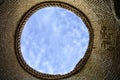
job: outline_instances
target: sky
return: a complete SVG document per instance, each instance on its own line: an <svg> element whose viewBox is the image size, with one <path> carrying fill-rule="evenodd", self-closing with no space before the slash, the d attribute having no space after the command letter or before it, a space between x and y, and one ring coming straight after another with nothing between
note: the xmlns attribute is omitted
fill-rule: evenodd
<svg viewBox="0 0 120 80"><path fill-rule="evenodd" d="M21 48L22 55L24 59L29 66L35 70L39 72L50 74L66 74L73 70L76 65L83 57L88 47L89 39L89 34L88 30L86 26L80 17L79 17L74 13L73 12L63 8L57 7L45 7L47 8L43 8L34 13L27 21L24 27L22 32L20 44Z"/></svg>

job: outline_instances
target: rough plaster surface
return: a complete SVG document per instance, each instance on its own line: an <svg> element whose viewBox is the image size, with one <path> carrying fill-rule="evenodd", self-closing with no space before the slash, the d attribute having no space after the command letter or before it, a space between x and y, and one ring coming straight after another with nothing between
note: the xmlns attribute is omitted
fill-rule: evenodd
<svg viewBox="0 0 120 80"><path fill-rule="evenodd" d="M109 0L59 0L57 1L62 1L70 4L78 8L87 16L91 23L94 31L94 44L92 52L90 57L83 69L78 73L68 78L62 80L120 80L120 34L120 21L115 16L115 12L113 6L113 1ZM15 52L15 32L17 28L18 24L20 20L24 14L26 12L34 5L43 1L49 1L47 0L0 0L0 80L41 80L31 75L22 68L19 63L16 57ZM48 0L51 1L55 1L53 0Z"/></svg>

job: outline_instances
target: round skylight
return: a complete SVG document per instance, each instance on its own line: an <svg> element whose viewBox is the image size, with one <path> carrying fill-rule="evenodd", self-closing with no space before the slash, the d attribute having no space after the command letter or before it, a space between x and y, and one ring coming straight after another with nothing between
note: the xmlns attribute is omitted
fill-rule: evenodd
<svg viewBox="0 0 120 80"><path fill-rule="evenodd" d="M88 29L84 23L81 18L71 11L68 10L64 8L56 7L47 7L40 9L30 16L25 24L24 28L23 28L20 40L20 44L22 55L24 60L27 64L29 66L35 70L42 73L57 75L58 74L66 74L72 71L78 63L84 56L88 47L89 41L89 33Z"/></svg>

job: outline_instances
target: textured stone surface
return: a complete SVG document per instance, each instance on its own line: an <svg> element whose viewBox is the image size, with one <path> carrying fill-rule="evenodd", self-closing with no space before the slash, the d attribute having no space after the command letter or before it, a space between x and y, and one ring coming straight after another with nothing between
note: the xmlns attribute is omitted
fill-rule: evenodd
<svg viewBox="0 0 120 80"><path fill-rule="evenodd" d="M59 0L57 1L62 1L70 4L78 8L79 9L87 16L91 23L94 31L94 46L90 57L83 69L77 74L74 75L68 78L62 80L120 80L120 34L120 22L118 17L116 17L116 12L115 12L113 7L114 2L111 0ZM22 68L18 62L15 52L15 32L17 28L18 24L20 20L24 14L26 12L34 5L43 1L48 1L46 0L4 0L4 2L3 2L0 0L0 80L41 80L31 75ZM52 0L48 0L50 1Z"/></svg>

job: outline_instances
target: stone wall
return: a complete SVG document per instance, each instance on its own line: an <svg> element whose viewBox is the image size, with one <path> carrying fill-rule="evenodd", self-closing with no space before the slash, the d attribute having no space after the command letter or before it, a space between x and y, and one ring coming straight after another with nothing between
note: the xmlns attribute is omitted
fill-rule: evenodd
<svg viewBox="0 0 120 80"><path fill-rule="evenodd" d="M94 42L92 52L88 60L83 69L76 74L70 77L63 79L64 80L120 80L120 33L120 7L119 0L111 1L113 0L56 0L58 1L62 1L72 5L81 10L88 18L91 24L94 31ZM41 2L46 1L57 1L55 0L0 0L0 80L41 80L43 79L39 79L33 76L24 70L20 65L16 57L15 50L15 38L16 30L18 26L20 20L25 13L33 6Z"/></svg>

